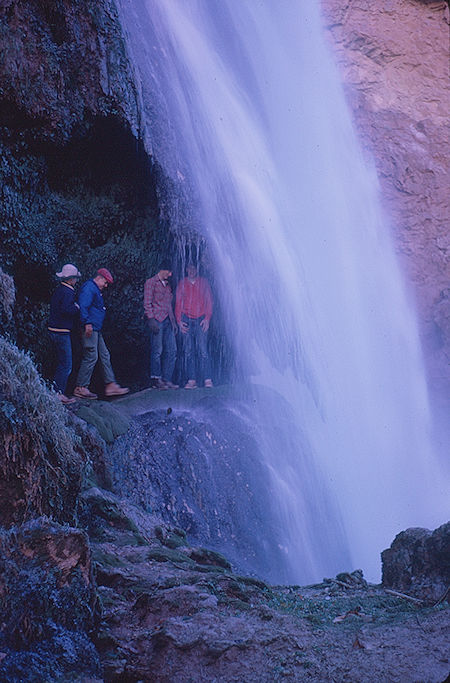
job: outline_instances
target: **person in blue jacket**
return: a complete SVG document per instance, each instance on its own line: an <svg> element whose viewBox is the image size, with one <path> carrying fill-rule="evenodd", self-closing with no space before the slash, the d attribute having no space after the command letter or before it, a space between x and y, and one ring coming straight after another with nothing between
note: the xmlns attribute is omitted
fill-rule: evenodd
<svg viewBox="0 0 450 683"><path fill-rule="evenodd" d="M53 384L62 403L67 404L73 403L75 399L67 397L65 393L68 379L72 369L72 353L71 332L79 314L79 307L75 300L75 286L81 275L77 268L71 264L65 264L60 272L55 274L60 282L51 299L50 306L50 314L48 324L48 329L57 354L57 365L53 380Z"/></svg>
<svg viewBox="0 0 450 683"><path fill-rule="evenodd" d="M83 356L77 379L77 385L74 391L74 397L92 399L97 399L97 395L89 390L89 386L94 368L98 361L100 364L105 385L105 395L109 397L127 394L130 389L117 385L111 363L110 356L101 332L106 311L104 304L102 292L114 281L110 272L105 268L100 268L95 277L85 282L82 287L79 295L80 317L82 328L82 338Z"/></svg>

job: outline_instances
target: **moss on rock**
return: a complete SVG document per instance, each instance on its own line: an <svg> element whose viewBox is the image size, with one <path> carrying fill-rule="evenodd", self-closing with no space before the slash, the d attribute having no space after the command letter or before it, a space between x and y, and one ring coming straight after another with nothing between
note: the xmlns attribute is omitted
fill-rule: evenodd
<svg viewBox="0 0 450 683"><path fill-rule="evenodd" d="M147 545L147 541L142 535L134 522L123 510L113 496L100 489L94 487L82 493L81 497L82 503L79 517L80 521L88 531L90 536L97 541L107 540L110 535L112 536L118 545ZM118 539L118 532L122 535ZM109 534L110 529L113 534Z"/></svg>
<svg viewBox="0 0 450 683"><path fill-rule="evenodd" d="M111 405L105 402L98 401L80 405L76 410L77 416L96 428L102 438L108 443L112 443L114 439L127 431L130 423L129 419Z"/></svg>
<svg viewBox="0 0 450 683"><path fill-rule="evenodd" d="M0 522L7 525L23 521L37 514L46 514L59 521L72 521L76 510L76 499L81 486L83 470L87 460L80 440L70 423L70 416L53 393L49 392L30 358L11 343L0 337L0 442L1 446L0 469Z"/></svg>

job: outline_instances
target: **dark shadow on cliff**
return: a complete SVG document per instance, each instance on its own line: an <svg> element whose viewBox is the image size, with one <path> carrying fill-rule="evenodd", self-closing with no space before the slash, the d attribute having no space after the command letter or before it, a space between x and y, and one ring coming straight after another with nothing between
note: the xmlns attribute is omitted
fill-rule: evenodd
<svg viewBox="0 0 450 683"><path fill-rule="evenodd" d="M88 119L76 128L67 144L58 144L38 134L39 122L10 107L3 107L1 118L4 133L2 142L3 198L1 212L3 240L2 257L4 266L15 278L17 293L15 324L18 345L32 351L45 375L50 376L52 371L46 333L48 305L55 282L54 274L64 262L75 262L86 279L93 276L99 266L106 266L113 272L116 283L107 296L108 315L104 329L118 377L137 387L146 385L141 366L146 363L147 345L142 317L142 289L145 279L155 272L160 256L170 250L168 231L160 219L155 182L155 171L141 145L115 117Z"/></svg>

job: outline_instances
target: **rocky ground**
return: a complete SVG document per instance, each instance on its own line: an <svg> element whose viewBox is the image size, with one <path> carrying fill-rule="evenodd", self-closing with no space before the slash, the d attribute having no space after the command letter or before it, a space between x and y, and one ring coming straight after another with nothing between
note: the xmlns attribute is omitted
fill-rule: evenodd
<svg viewBox="0 0 450 683"><path fill-rule="evenodd" d="M166 525L110 493L93 486L82 493L80 521L88 520L89 539L82 530L65 527L39 519L0 538L2 621L0 640L0 680L10 683L29 682L127 683L268 682L280 681L445 683L450 672L450 650L448 640L450 609L447 601L408 597L379 585L366 584L361 572L343 573L312 586L270 586L253 577L236 574L225 557L216 552L189 544L183 531Z"/></svg>
<svg viewBox="0 0 450 683"><path fill-rule="evenodd" d="M444 683L450 672L449 642L450 610L448 602L450 524L435 531L417 530L401 533L383 557L384 586L367 584L361 572L342 566L343 573L311 586L273 586L235 568L225 556L192 540L185 530L170 524L156 507L151 511L108 490L115 483L111 459L118 436L128 437L130 422L150 410L148 395L75 406L74 413L64 410L54 395L48 393L26 357L3 342L16 361L2 369L4 396L0 406L5 438L3 510L17 504L19 487L12 485L38 475L52 481L55 496L45 499L44 488L30 491L24 522L3 514L0 535L0 680L10 683L29 682L182 683L202 681L249 682L298 681ZM64 434L77 446L85 464L83 478L76 471L70 491L66 486L72 475L61 460L49 461L49 452L64 452ZM36 407L18 423L22 383L17 368L29 371L36 396ZM32 473L11 445L22 442L35 443ZM159 417L167 392L154 392L153 410ZM45 421L39 408L46 400L53 419ZM43 498L58 517L50 521ZM181 391L171 401L183 400Z"/></svg>
<svg viewBox="0 0 450 683"><path fill-rule="evenodd" d="M130 506L124 506L111 494L92 488L83 495L96 526L91 526L91 544L101 609L101 623L94 641L100 656L105 681L195 682L200 681L271 682L285 680L371 682L445 682L450 670L450 650L448 640L450 613L448 603L407 599L380 586L366 584L361 572L345 573L312 586L269 586L255 578L235 575L226 559L217 553L189 545L183 531L154 524Z"/></svg>
<svg viewBox="0 0 450 683"><path fill-rule="evenodd" d="M102 618L94 642L99 653L104 681L151 681L160 682L309 680L313 681L444 682L450 671L450 649L447 636L450 624L450 610L445 593L448 570L449 524L434 533L419 529L401 533L383 556L383 586L367 584L361 572L344 573L313 586L270 586L253 576L241 576L222 554L190 544L184 530L166 524L156 511L153 515L96 485L83 493L83 519L89 534ZM98 427L105 423L120 432L120 419L130 419L148 408L148 392L107 405L91 404ZM150 395L158 415L167 399L167 391ZM171 396L174 407L184 398L178 393Z"/></svg>

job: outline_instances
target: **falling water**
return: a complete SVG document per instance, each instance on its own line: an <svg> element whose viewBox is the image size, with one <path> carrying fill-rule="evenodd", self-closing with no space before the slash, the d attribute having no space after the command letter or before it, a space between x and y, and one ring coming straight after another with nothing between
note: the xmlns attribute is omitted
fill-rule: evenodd
<svg viewBox="0 0 450 683"><path fill-rule="evenodd" d="M376 176L361 156L339 80L323 37L318 0L251 0L117 0L138 85L144 141L166 182L160 200L175 232L196 231L206 238L224 320L242 376L250 377L255 389L256 427L263 457L272 478L271 502L284 536L281 542L289 569L277 575L295 581L315 580L340 569L362 567L369 578L379 578L379 554L399 531L410 526L436 526L445 520L444 486L428 442L428 405L415 323L394 256L387 220L379 206Z"/></svg>

